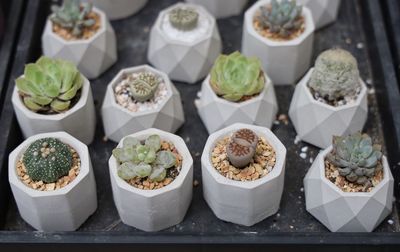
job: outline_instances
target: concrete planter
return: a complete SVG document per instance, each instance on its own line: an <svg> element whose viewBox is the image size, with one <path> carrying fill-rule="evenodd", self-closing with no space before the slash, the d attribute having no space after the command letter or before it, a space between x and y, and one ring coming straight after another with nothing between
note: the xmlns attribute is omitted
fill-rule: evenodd
<svg viewBox="0 0 400 252"><path fill-rule="evenodd" d="M148 1L149 0L84 0L81 2L92 2L94 6L95 6L105 12L105 13L109 19L110 20L116 20L120 19L125 18L134 14L139 11L145 6Z"/></svg>
<svg viewBox="0 0 400 252"><path fill-rule="evenodd" d="M108 84L101 112L102 116L104 129L107 137L113 141L118 142L127 135L146 129L154 127L169 132L174 132L184 123L184 118L183 109L179 92L171 82L166 74L155 69L147 65L144 65L135 67L123 69L117 74L112 81ZM138 112L133 112L121 106L116 102L114 94L114 86L121 81L124 75L125 74L143 71L150 71L162 77L166 84L168 92L167 96L157 109Z"/></svg>
<svg viewBox="0 0 400 252"><path fill-rule="evenodd" d="M368 114L367 95L367 89L363 81L360 78L361 90L357 99L354 103L336 107L322 103L314 99L307 85L312 73L313 69L312 67L302 80L298 83L290 105L289 116L297 132L299 138L304 141L312 144L320 148L327 148L331 143L332 135L348 135L362 130L367 119Z"/></svg>
<svg viewBox="0 0 400 252"><path fill-rule="evenodd" d="M216 18L224 18L241 14L244 8L248 1L246 0L186 0L186 2L191 3L202 5Z"/></svg>
<svg viewBox="0 0 400 252"><path fill-rule="evenodd" d="M316 28L317 29L319 29L329 24L334 22L337 18L341 0L316 0L318 1L312 0L299 0L298 2L306 6L311 10Z"/></svg>
<svg viewBox="0 0 400 252"><path fill-rule="evenodd" d="M204 197L209 206L217 217L222 220L247 226L253 225L274 214L278 211L283 190L286 158L286 149L277 137L267 128L245 124L236 123L210 135L206 143L201 159L202 171L203 191ZM220 174L213 166L211 162L211 152L217 142L226 136L241 128L247 128L252 130L260 136L265 137L268 142L276 150L276 164L272 171L264 177L254 181L243 182L229 179Z"/></svg>
<svg viewBox="0 0 400 252"><path fill-rule="evenodd" d="M298 37L288 41L276 41L265 38L256 31L253 25L253 21L255 14L261 6L269 4L271 0L260 0L245 12L245 18L243 30L242 43L242 53L248 56L256 56L260 58L263 64L263 68L271 79L275 85L293 84L309 69L311 60L314 36L314 24L312 18L311 11L307 8L303 6L303 15L305 19L305 31Z"/></svg>
<svg viewBox="0 0 400 252"><path fill-rule="evenodd" d="M116 37L113 29L103 12L95 8L92 9L101 17L101 26L95 35L88 39L82 40L75 40L67 41L52 31L52 22L48 19L42 36L42 49L44 55L53 58L58 58L70 61L77 65L78 68L84 76L90 79L96 78L100 75L116 62L117 58Z"/></svg>
<svg viewBox="0 0 400 252"><path fill-rule="evenodd" d="M278 107L273 84L266 74L265 76L266 82L263 91L258 96L243 102L231 102L217 96L210 86L209 82L210 76L205 79L202 85L200 100L196 101L196 105L200 116L207 129L210 134L234 123L242 123L253 124L265 127L270 128L276 117Z"/></svg>
<svg viewBox="0 0 400 252"><path fill-rule="evenodd" d="M306 209L332 232L371 232L392 212L393 192L393 178L385 155L382 159L384 174L383 180L370 192L365 193L361 192L344 192L325 177L325 166L324 162L326 155L333 150L331 146L318 155L316 159L306 175L304 179L304 184L306 204Z"/></svg>
<svg viewBox="0 0 400 252"><path fill-rule="evenodd" d="M41 133L60 131L64 131L74 136L86 144L90 144L93 140L95 132L96 119L95 112L95 108L91 89L89 81L85 78L83 78L84 80L79 101L71 108L67 111L62 113L51 115L46 115L37 113L30 110L25 106L19 94L16 85L12 95L12 102L17 119L23 134L25 138Z"/></svg>
<svg viewBox="0 0 400 252"><path fill-rule="evenodd" d="M30 137L17 147L9 156L9 163L8 172L10 185L21 217L29 224L38 230L47 232L60 231L72 231L78 229L88 217L94 213L97 207L96 185L91 162L87 146L65 132L56 132L50 133L40 134ZM81 160L81 167L78 176L69 184L63 188L52 191L39 191L26 186L19 178L16 172L16 164L30 144L39 139L47 137L53 137L58 139L74 148L77 152Z"/></svg>
<svg viewBox="0 0 400 252"><path fill-rule="evenodd" d="M166 73L173 80L185 82L192 84L205 77L211 68L215 60L221 52L222 48L221 39L215 19L201 6L181 3L178 3L160 12L156 21L151 30L148 54L148 61L157 68ZM163 20L170 10L179 6L189 6L198 10L199 14L207 19L210 24L207 32L202 36L195 40L190 42L174 39L164 33L166 32L161 28Z"/></svg>
<svg viewBox="0 0 400 252"><path fill-rule="evenodd" d="M153 134L158 134L162 140L166 140L173 143L183 158L182 168L179 174L172 183L160 189L150 190L144 190L136 188L132 186L118 176L117 171L118 163L112 155L109 161L109 166L113 195L115 204L121 219L127 225L146 231L158 231L175 225L179 223L183 220L191 201L192 196L193 180L193 160L187 147L183 139L176 135L156 129L152 128L130 135L130 136L140 139L144 139ZM121 140L118 146L123 145Z"/></svg>

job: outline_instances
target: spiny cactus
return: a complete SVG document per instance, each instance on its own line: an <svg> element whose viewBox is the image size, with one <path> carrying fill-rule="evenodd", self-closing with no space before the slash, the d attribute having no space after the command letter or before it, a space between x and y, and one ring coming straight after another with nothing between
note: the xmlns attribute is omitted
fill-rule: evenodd
<svg viewBox="0 0 400 252"><path fill-rule="evenodd" d="M139 102L143 102L149 100L153 98L156 91L160 82L159 77L154 74L150 72L143 72L139 73L138 77L129 82L130 93L135 100Z"/></svg>
<svg viewBox="0 0 400 252"><path fill-rule="evenodd" d="M235 102L240 100L245 96L250 96L258 94L263 90L265 83L265 78L261 67L261 63L258 58L246 57L237 51L229 55L220 55L215 62L211 71L210 84L215 93L220 96L229 101Z"/></svg>
<svg viewBox="0 0 400 252"><path fill-rule="evenodd" d="M159 182L165 179L167 173L167 169L174 167L176 164L176 157L170 150L160 150L161 146L161 141L159 135L151 135L142 143L137 139L130 137L124 139L122 148L117 148L112 151L113 155L121 165L118 168L118 175L123 179L128 180L136 177L143 178L149 177L148 178L153 181Z"/></svg>
<svg viewBox="0 0 400 252"><path fill-rule="evenodd" d="M315 66L308 84L309 87L320 96L329 101L337 101L342 99L346 96L352 96L356 95L360 87L358 66L356 60L351 53L345 50L336 48L325 51L319 55L316 61Z"/></svg>
<svg viewBox="0 0 400 252"><path fill-rule="evenodd" d="M252 130L248 129L241 129L235 132L234 132L229 141L226 147L227 156L230 162L233 166L237 168L241 168L245 167L250 163L253 158L255 154L258 141L258 136Z"/></svg>
<svg viewBox="0 0 400 252"><path fill-rule="evenodd" d="M35 141L30 145L24 153L22 161L26 169L27 173L33 181L42 181L46 183L52 183L56 181L63 176L67 175L72 166L73 160L72 154L69 147L65 144L59 140L55 138L44 138Z"/></svg>
<svg viewBox="0 0 400 252"><path fill-rule="evenodd" d="M70 62L56 59L51 59L46 57L42 57L35 63L26 64L24 71L24 75L16 79L16 85L26 107L33 111L46 112L48 113L61 112L69 109L71 104L71 100L77 95L83 84L83 80L80 73L74 64Z"/></svg>
<svg viewBox="0 0 400 252"><path fill-rule="evenodd" d="M271 5L265 6L260 6L260 15L256 17L263 29L269 29L270 32L278 34L284 38L289 36L300 28L303 22L300 18L302 14L302 6L298 6L296 3L296 0L282 0L279 2L276 0L272 0Z"/></svg>
<svg viewBox="0 0 400 252"><path fill-rule="evenodd" d="M193 30L197 26L199 15L197 11L195 9L191 8L186 8L176 7L169 12L169 20L172 26L177 29L180 30L188 31L189 30Z"/></svg>
<svg viewBox="0 0 400 252"><path fill-rule="evenodd" d="M62 27L71 31L73 35L77 37L81 37L83 33L83 29L86 27L90 27L94 25L96 21L87 15L92 11L92 3L80 3L80 0L64 0L62 6L58 6L54 5L51 7L52 11L50 18L52 22Z"/></svg>
<svg viewBox="0 0 400 252"><path fill-rule="evenodd" d="M333 151L327 155L328 161L337 167L340 175L345 177L348 181L363 185L367 185L371 183L369 178L373 177L380 167L378 164L382 157L381 146L379 145L373 145L370 137L366 134L362 134L359 132L345 137L333 136Z"/></svg>

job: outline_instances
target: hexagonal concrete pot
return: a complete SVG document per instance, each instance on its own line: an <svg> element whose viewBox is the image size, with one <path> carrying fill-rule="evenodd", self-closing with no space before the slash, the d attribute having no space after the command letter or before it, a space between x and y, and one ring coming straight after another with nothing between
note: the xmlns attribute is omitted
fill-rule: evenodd
<svg viewBox="0 0 400 252"><path fill-rule="evenodd" d="M297 2L306 6L311 10L316 29L319 29L335 21L337 18L341 0L316 0L318 1L312 0L300 0Z"/></svg>
<svg viewBox="0 0 400 252"><path fill-rule="evenodd" d="M256 56L260 58L263 64L263 68L271 79L275 85L294 84L309 68L311 60L314 36L314 25L311 12L308 8L303 7L303 15L305 19L305 31L298 37L288 41L275 41L264 37L257 32L253 25L253 19L255 14L261 6L269 4L271 0L261 0L256 2L253 6L246 11L242 39L242 53L248 56Z"/></svg>
<svg viewBox="0 0 400 252"><path fill-rule="evenodd" d="M9 156L9 160L8 173L10 185L20 214L23 219L37 230L49 232L56 231L72 231L77 229L85 222L88 217L94 213L97 207L96 185L89 153L87 146L70 135L64 132L55 132L49 133L39 134L28 138L13 151ZM58 139L74 148L77 152L81 161L81 167L78 176L69 184L63 188L52 191L39 191L26 186L19 178L16 171L16 164L30 144L39 139L47 137L53 137Z"/></svg>
<svg viewBox="0 0 400 252"><path fill-rule="evenodd" d="M101 111L105 133L107 138L117 142L127 135L143 130L154 127L169 132L175 132L184 122L184 115L180 95L178 91L165 73L157 70L147 65L143 65L134 67L122 69L108 85L102 107ZM167 96L157 109L138 112L133 112L121 106L116 102L114 94L114 86L122 80L124 74L133 73L142 71L150 71L160 76L165 81L168 92Z"/></svg>
<svg viewBox="0 0 400 252"><path fill-rule="evenodd" d="M65 131L86 144L90 144L93 140L95 132L96 121L95 108L90 84L88 80L82 76L84 80L81 93L81 96L78 102L71 108L68 111L52 115L47 115L36 113L28 109L24 104L15 85L12 97L12 102L19 125L25 138L41 133L60 131Z"/></svg>
<svg viewBox="0 0 400 252"><path fill-rule="evenodd" d="M192 196L193 170L193 160L189 151L183 139L177 135L156 129L152 128L131 135L129 136L143 140L153 134L158 134L162 139L173 143L183 158L182 167L179 174L170 184L159 189L151 190L143 190L132 186L118 176L117 172L118 162L112 155L109 160L109 168L113 195L115 204L121 219L124 224L146 231L158 231L175 225L179 223L183 220L191 201ZM121 146L123 140L121 140L118 146Z"/></svg>
<svg viewBox="0 0 400 252"><path fill-rule="evenodd" d="M241 14L244 8L248 1L246 0L186 0L186 2L191 3L198 4L203 6L216 18L224 18Z"/></svg>
<svg viewBox="0 0 400 252"><path fill-rule="evenodd" d="M117 58L116 36L112 27L107 19L106 15L101 11L93 7L93 11L100 15L101 21L101 26L95 35L94 35L88 39L67 41L52 31L52 23L48 18L42 37L42 49L44 55L53 58L59 58L70 61L77 65L78 68L87 78L92 79L96 78L116 62Z"/></svg>
<svg viewBox="0 0 400 252"><path fill-rule="evenodd" d="M385 155L382 159L384 174L383 180L370 192L344 192L325 177L325 166L324 162L326 155L333 150L331 146L318 155L311 167L304 178L304 183L306 206L307 211L309 212L332 232L371 232L392 212L393 192L393 178Z"/></svg>
<svg viewBox="0 0 400 252"><path fill-rule="evenodd" d="M145 6L148 1L149 0L84 0L81 2L92 2L94 6L95 6L105 12L105 13L109 19L110 20L116 20L120 19L125 18L134 14L139 11Z"/></svg>
<svg viewBox="0 0 400 252"><path fill-rule="evenodd" d="M258 96L243 102L231 102L217 96L209 84L210 76L209 76L203 81L200 100L195 102L199 114L205 126L210 134L218 130L228 126L234 123L242 123L253 124L270 128L276 117L278 107L273 84L266 74L265 76L266 82L263 91Z"/></svg>
<svg viewBox="0 0 400 252"><path fill-rule="evenodd" d="M148 54L148 61L157 68L166 73L173 80L180 81L192 84L205 77L211 68L214 62L221 52L222 48L221 40L217 25L215 20L202 6L182 3L177 3L160 12L156 21L151 30ZM190 42L171 38L162 28L163 20L170 10L178 6L188 6L196 9L201 16L208 20L209 24L209 28L204 35Z"/></svg>
<svg viewBox="0 0 400 252"><path fill-rule="evenodd" d="M245 124L237 123L210 135L206 143L201 159L203 188L204 197L209 206L217 217L222 220L242 225L249 226L253 225L274 214L278 211L284 186L284 180L286 156L286 149L277 137L267 128ZM264 177L254 181L237 181L227 178L219 173L213 166L211 162L211 152L217 142L237 130L243 128L247 128L252 130L260 136L264 137L276 152L276 162L275 166L269 174Z"/></svg>
<svg viewBox="0 0 400 252"><path fill-rule="evenodd" d="M367 119L368 114L367 95L367 89L363 81L360 78L361 88L360 93L354 103L335 107L315 100L310 91L307 84L312 75L313 67L297 85L289 109L289 116L300 139L321 148L326 148L331 145L331 140L333 135L348 135L362 130Z"/></svg>

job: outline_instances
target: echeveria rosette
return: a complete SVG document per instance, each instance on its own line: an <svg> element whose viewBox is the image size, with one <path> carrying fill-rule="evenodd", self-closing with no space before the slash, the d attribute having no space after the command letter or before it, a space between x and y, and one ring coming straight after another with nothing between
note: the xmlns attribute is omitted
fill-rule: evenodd
<svg viewBox="0 0 400 252"><path fill-rule="evenodd" d="M366 134L362 134L359 132L345 137L335 136L333 138L333 151L327 155L327 160L337 167L340 175L345 177L348 181L363 185L370 185L370 178L374 176L381 167L379 163L382 157L381 146L379 145L373 145L370 137Z"/></svg>
<svg viewBox="0 0 400 252"><path fill-rule="evenodd" d="M263 89L265 85L265 81L264 74L262 70L260 59L253 57L246 57L237 51L229 55L220 55L215 62L211 71L210 84L215 93L220 96L229 101L236 102L240 100L245 96L252 96L260 93Z"/></svg>

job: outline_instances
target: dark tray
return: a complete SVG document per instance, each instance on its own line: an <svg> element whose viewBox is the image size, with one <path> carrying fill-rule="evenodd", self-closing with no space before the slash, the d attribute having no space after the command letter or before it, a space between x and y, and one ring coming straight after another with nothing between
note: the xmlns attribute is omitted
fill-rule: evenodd
<svg viewBox="0 0 400 252"><path fill-rule="evenodd" d="M292 125L281 122L273 127L273 131L288 149L285 187L279 212L250 228L221 221L216 218L204 200L202 194L200 156L208 135L198 115L193 103L201 84L191 85L175 82L183 99L186 121L182 128L177 132L186 142L194 158L194 177L200 184L194 188L193 201L184 220L181 224L159 232L146 233L121 223L112 198L107 162L112 149L117 143L103 141L104 134L99 113L95 141L89 146L97 183L98 209L81 227L78 231L50 233L36 232L21 219L9 189L7 174L7 155L22 139L11 105L11 94L14 84L13 80L22 73L24 64L36 60L41 54L41 44L40 39L51 1L39 0L30 0L27 4L23 27L20 37L9 82L4 106L0 120L0 165L1 192L0 214L6 217L0 225L0 246L5 246L10 244L48 246L60 242L71 244L87 244L92 243L103 244L101 248L112 248L112 244L127 244L139 246L145 244L159 245L164 244L199 244L214 246L221 244L292 245L298 244L309 245L337 245L341 244L354 245L400 245L399 201L396 202L392 214L372 233L331 233L305 210L303 187L302 180L311 163L299 157L301 147L309 145L304 143L294 144L296 134ZM399 197L400 179L399 156L400 98L392 55L389 46L380 2L373 0L347 0L342 2L339 17L336 23L317 32L315 37L314 58L323 50L336 46L350 50L358 60L362 78L369 83L370 91L369 99L370 109L368 122L365 129L375 139L385 142L385 152L388 154L395 178L397 199ZM106 86L121 68L147 63L146 55L150 28L160 10L177 1L171 0L149 2L141 12L132 17L112 23L117 35L119 60L115 65L92 84L97 112L99 112L105 92ZM225 53L240 49L243 16L238 16L218 21ZM275 87L280 108L279 114L287 114L294 87ZM315 157L319 150L310 146L307 157Z"/></svg>

